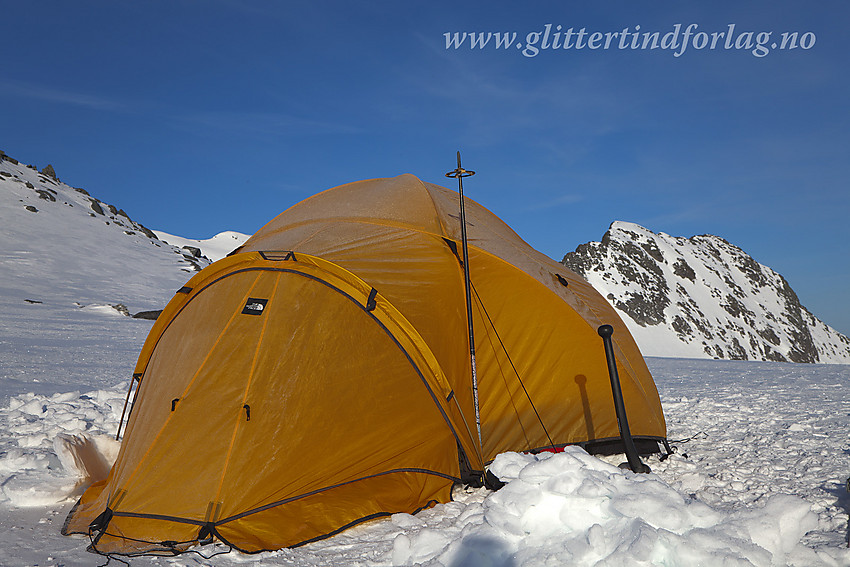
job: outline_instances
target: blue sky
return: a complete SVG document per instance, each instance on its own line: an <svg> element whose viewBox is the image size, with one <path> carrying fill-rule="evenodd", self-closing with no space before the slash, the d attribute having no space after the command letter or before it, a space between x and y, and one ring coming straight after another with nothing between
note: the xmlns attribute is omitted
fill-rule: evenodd
<svg viewBox="0 0 850 567"><path fill-rule="evenodd" d="M454 167L455 151L462 150L465 166L479 173L465 184L466 193L499 215L533 246L557 260L583 242L600 239L612 220L625 220L677 236L717 233L784 275L808 309L846 334L850 332L850 245L845 233L850 204L850 84L847 57L850 40L850 6L843 0L803 1L564 1L455 3L438 1L372 2L170 1L76 1L4 2L0 42L0 149L26 163L54 165L59 178L121 208L150 228L201 239L226 229L252 233L279 212L317 191L355 180L412 173L424 180L452 186L443 174ZM689 48L677 58L675 49L620 49L615 35L608 49L586 45L592 32L669 32L693 26ZM520 48L446 48L446 32L516 32L518 43L535 43L537 55ZM771 32L767 48L785 33L798 32L797 49L771 49L761 58L754 47L760 32ZM731 23L740 46L697 49L701 32L727 32ZM558 27L586 32L583 49L552 47ZM551 23L548 50L527 34L544 30Z"/></svg>

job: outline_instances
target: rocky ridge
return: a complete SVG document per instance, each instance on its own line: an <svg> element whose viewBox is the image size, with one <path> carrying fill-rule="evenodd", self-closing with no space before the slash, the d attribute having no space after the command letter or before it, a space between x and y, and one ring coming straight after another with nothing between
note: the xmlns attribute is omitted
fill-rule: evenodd
<svg viewBox="0 0 850 567"><path fill-rule="evenodd" d="M4 290L3 299L13 304L82 306L103 304L112 305L123 304L136 311L160 309L173 293L194 273L211 262L198 253L162 242L151 230L131 219L124 210L91 196L85 189L73 187L60 181L53 166L46 166L40 171L34 165L26 165L0 151L0 284Z"/></svg>
<svg viewBox="0 0 850 567"><path fill-rule="evenodd" d="M588 280L620 313L645 355L821 363L850 363L850 339L825 324L802 306L795 292L780 274L756 261L740 248L717 236L701 235L687 238L655 233L636 224L615 221L599 242L582 244L563 258L562 263Z"/></svg>

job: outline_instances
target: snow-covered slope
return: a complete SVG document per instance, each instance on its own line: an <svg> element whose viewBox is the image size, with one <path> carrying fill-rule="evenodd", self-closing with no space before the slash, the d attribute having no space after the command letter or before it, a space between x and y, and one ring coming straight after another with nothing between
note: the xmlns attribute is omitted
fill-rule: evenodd
<svg viewBox="0 0 850 567"><path fill-rule="evenodd" d="M131 312L161 309L172 295L198 269L209 263L206 259L195 257L189 252L159 241L153 232L131 220L124 211L90 196L84 189L73 188L49 175L6 156L0 156L0 287L5 310L11 305L37 309L31 301L74 308L74 304L125 304Z"/></svg>
<svg viewBox="0 0 850 567"><path fill-rule="evenodd" d="M615 221L600 241L583 244L562 259L566 266L583 276L617 308L645 355L682 357L834 363L850 363L850 339L823 323L801 305L795 293L781 275L757 262L738 247L717 236L705 235L686 238L654 233L636 224Z"/></svg>
<svg viewBox="0 0 850 567"><path fill-rule="evenodd" d="M162 241L192 252L197 250L200 255L205 257L214 262L225 257L235 249L243 244L250 236L245 234L233 231L227 231L219 233L208 239L199 240L186 238L173 235L160 231L154 229L154 234Z"/></svg>
<svg viewBox="0 0 850 567"><path fill-rule="evenodd" d="M158 240L154 234L122 211L58 180L50 167L41 172L0 153L0 404L15 392L53 393L81 387L99 388L128 383L141 346L152 322L125 316L160 309L207 260Z"/></svg>

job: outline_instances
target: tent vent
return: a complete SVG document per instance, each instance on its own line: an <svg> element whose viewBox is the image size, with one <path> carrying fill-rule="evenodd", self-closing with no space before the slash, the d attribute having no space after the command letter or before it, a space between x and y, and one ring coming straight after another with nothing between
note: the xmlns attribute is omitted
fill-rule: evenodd
<svg viewBox="0 0 850 567"><path fill-rule="evenodd" d="M461 266L463 266L463 261L460 256L458 250L457 244L456 242L445 237L443 237L444 242L445 242L452 252L457 259Z"/></svg>
<svg viewBox="0 0 850 567"><path fill-rule="evenodd" d="M171 411L174 412L176 408L177 402L181 401L180 400L180 398L174 398L171 402Z"/></svg>
<svg viewBox="0 0 850 567"><path fill-rule="evenodd" d="M184 286L177 291L177 293L181 293L188 294L193 290L193 288L186 286Z"/></svg>
<svg viewBox="0 0 850 567"><path fill-rule="evenodd" d="M372 311L376 308L376 303L377 289L372 288L369 295L367 300L366 307L367 311Z"/></svg>
<svg viewBox="0 0 850 567"><path fill-rule="evenodd" d="M246 417L246 421L250 421L250 405L248 404L244 404L243 407L244 411L245 409Z"/></svg>
<svg viewBox="0 0 850 567"><path fill-rule="evenodd" d="M567 279L560 274L554 274L559 283L565 287L568 287L569 283Z"/></svg>
<svg viewBox="0 0 850 567"><path fill-rule="evenodd" d="M457 243L450 239L444 237L443 239L455 256L459 256L458 255Z"/></svg>
<svg viewBox="0 0 850 567"><path fill-rule="evenodd" d="M241 312L243 314L258 315L262 315L263 312L268 301L267 299L249 298L246 302L245 306Z"/></svg>
<svg viewBox="0 0 850 567"><path fill-rule="evenodd" d="M263 259L273 261L289 261L287 260L297 261L293 251L259 251L259 253Z"/></svg>

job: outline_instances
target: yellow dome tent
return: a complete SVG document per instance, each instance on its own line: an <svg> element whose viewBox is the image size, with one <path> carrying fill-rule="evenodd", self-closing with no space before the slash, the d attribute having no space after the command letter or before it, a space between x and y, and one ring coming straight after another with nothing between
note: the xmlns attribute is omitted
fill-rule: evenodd
<svg viewBox="0 0 850 567"><path fill-rule="evenodd" d="M369 519L450 501L452 486L477 474L500 452L546 450L579 443L590 451L616 447L620 439L604 350L596 328L605 323L614 327L613 344L632 434L642 449L665 441L666 427L655 384L635 343L618 315L586 281L529 246L492 212L466 198L466 210L482 443L477 435L472 391L457 193L409 175L351 183L317 194L278 215L231 255L203 269L178 291L155 323L143 347L133 378L139 382L120 452L107 480L91 485L69 516L62 533L90 533L94 550L105 554L177 553L213 537L247 553L272 550L318 540Z"/></svg>

